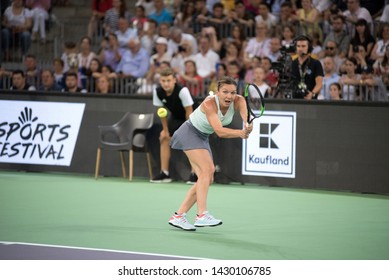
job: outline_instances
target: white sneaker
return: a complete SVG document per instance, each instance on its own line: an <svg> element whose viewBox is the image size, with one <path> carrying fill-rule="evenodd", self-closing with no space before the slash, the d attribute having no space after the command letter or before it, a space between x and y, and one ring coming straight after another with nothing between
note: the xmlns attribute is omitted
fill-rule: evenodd
<svg viewBox="0 0 389 280"><path fill-rule="evenodd" d="M208 211L206 211L202 214L197 216L195 220L194 225L196 227L215 226L221 225L223 220L217 219L211 215Z"/></svg>
<svg viewBox="0 0 389 280"><path fill-rule="evenodd" d="M182 214L175 214L170 218L169 223L171 225L175 227L180 228L184 230L191 231L195 231L196 229L193 225L189 223L186 217L186 214L184 213Z"/></svg>

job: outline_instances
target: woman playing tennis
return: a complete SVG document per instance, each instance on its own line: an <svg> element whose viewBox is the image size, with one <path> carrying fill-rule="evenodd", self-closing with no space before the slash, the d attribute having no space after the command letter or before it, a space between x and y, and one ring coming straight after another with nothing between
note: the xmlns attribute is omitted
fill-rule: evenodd
<svg viewBox="0 0 389 280"><path fill-rule="evenodd" d="M186 230L195 231L196 227L215 226L221 225L222 221L212 216L207 210L207 196L209 187L212 183L215 169L208 137L215 132L218 137L225 138L238 138L247 139L252 129L252 125L247 123L247 117L248 111L244 97L237 94L237 84L234 79L228 77L224 77L218 81L216 94L207 97L195 111L191 114L189 118L173 135L170 144L173 149L183 150L187 156L198 177L197 183L190 188L184 200L178 210L169 220L170 225ZM223 127L231 123L235 112L239 112L244 124L243 129L233 129ZM186 213L190 210L195 203L197 204L197 216L193 225L189 223L186 217Z"/></svg>

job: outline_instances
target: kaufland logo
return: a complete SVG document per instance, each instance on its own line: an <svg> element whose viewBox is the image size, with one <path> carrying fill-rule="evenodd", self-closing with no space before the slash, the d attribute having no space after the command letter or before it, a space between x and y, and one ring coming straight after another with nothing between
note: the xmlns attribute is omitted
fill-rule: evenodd
<svg viewBox="0 0 389 280"><path fill-rule="evenodd" d="M85 106L85 104L73 103L45 102L17 101L0 101L0 162L7 163L39 164L54 165L70 165Z"/></svg>
<svg viewBox="0 0 389 280"><path fill-rule="evenodd" d="M296 112L288 112L266 111L262 117L254 121L253 130L248 139L243 141L242 156L242 174L246 175L267 176L295 178L295 144Z"/></svg>

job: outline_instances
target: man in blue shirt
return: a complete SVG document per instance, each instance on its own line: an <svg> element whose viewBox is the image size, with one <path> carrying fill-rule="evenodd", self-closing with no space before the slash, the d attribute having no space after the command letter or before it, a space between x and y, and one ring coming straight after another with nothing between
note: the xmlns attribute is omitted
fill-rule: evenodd
<svg viewBox="0 0 389 280"><path fill-rule="evenodd" d="M149 16L150 19L153 19L158 22L158 25L162 23L162 22L166 22L170 24L171 26L173 23L173 18L170 12L165 8L164 1L162 0L154 0L154 6L156 10L156 11Z"/></svg>

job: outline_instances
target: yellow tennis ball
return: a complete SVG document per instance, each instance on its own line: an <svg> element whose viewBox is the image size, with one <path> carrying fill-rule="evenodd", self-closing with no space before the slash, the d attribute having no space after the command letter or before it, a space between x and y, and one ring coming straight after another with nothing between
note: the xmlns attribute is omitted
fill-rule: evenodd
<svg viewBox="0 0 389 280"><path fill-rule="evenodd" d="M168 112L164 107L163 109L162 107L158 109L157 113L160 118L166 118L168 114Z"/></svg>

